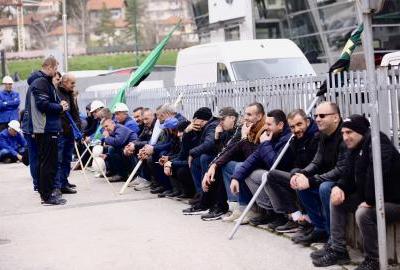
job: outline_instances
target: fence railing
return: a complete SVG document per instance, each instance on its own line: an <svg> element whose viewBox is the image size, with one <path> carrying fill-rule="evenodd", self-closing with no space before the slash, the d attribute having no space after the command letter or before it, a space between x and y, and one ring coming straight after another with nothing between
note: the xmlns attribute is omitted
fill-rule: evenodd
<svg viewBox="0 0 400 270"><path fill-rule="evenodd" d="M221 107L232 106L242 113L247 104L257 101L263 104L267 110L281 109L287 113L296 108L306 108L311 102L322 83L327 79L328 85L328 91L324 99L337 103L341 110L342 116L346 117L354 113L370 115L370 92L367 87L367 71L352 71L343 73L342 76L337 76L337 80L329 80L328 74L318 76L265 79L261 80L199 85L152 89L130 89L127 94L127 106L132 109L139 106L154 108L166 102L174 103L180 93L184 95L178 109L189 119L198 108L204 106L210 107L215 114ZM381 130L393 138L394 144L399 145L398 133L399 129L399 105L400 93L399 70L376 69L380 121ZM96 99L102 100L106 105L111 103L116 91L82 93L79 98L79 103L81 111L90 102Z"/></svg>

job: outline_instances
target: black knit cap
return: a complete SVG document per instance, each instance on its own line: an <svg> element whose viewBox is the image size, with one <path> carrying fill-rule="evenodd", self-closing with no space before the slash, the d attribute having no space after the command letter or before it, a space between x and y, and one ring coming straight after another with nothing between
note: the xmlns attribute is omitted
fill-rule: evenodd
<svg viewBox="0 0 400 270"><path fill-rule="evenodd" d="M207 121L211 119L212 117L212 113L210 108L206 107L201 107L194 113L193 118L194 119L198 119Z"/></svg>
<svg viewBox="0 0 400 270"><path fill-rule="evenodd" d="M360 134L361 135L365 135L365 133L369 130L370 124L368 120L363 116L358 114L354 114L344 120L342 126L342 128L348 128Z"/></svg>

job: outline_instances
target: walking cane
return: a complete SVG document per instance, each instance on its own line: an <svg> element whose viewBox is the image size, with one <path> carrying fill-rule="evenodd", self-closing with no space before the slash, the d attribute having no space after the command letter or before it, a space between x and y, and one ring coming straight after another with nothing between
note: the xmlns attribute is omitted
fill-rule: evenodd
<svg viewBox="0 0 400 270"><path fill-rule="evenodd" d="M82 168L83 168L83 164L82 161L80 153L79 153L76 141L74 142L74 146L78 156L78 160L77 164L80 164ZM89 182L85 171L86 170L82 169L82 171L84 175L88 188L89 186Z"/></svg>
<svg viewBox="0 0 400 270"><path fill-rule="evenodd" d="M262 181L261 184L253 196L251 200L237 221L234 227L229 236L229 240L232 240L240 225L243 220L255 202L260 193L263 189L267 181L268 172L275 169L289 147L291 141L294 136L293 133L290 138L284 147L271 167L269 171L265 172L262 177ZM309 114L317 102L320 97L320 96L317 95L314 99L311 104L308 108L306 112L307 116Z"/></svg>
<svg viewBox="0 0 400 270"><path fill-rule="evenodd" d="M80 156L77 152L78 156L79 160L78 160L72 168L72 171L75 170L78 165L78 164L82 163L80 158L79 157L82 157L86 154L87 150L86 148L85 150ZM82 165L81 166L83 169Z"/></svg>

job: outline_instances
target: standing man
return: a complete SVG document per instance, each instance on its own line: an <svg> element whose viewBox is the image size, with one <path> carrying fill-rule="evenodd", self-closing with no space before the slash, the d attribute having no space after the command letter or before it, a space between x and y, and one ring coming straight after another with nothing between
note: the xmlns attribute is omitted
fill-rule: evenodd
<svg viewBox="0 0 400 270"><path fill-rule="evenodd" d="M0 131L1 131L7 128L10 121L19 119L18 115L20 102L19 93L12 91L13 79L9 76L5 76L2 81L4 86L4 90L0 92Z"/></svg>
<svg viewBox="0 0 400 270"><path fill-rule="evenodd" d="M74 188L76 186L68 182L71 167L72 155L74 148L74 135L69 121L64 112L61 116L61 125L62 129L58 141L58 162L55 186L54 187L65 194L73 194L77 192ZM69 112L79 129L81 125L79 114L79 111L74 93L76 81L75 75L68 73L61 77L61 81L56 91L59 99L68 103Z"/></svg>
<svg viewBox="0 0 400 270"><path fill-rule="evenodd" d="M68 103L64 100L60 102L57 101L56 92L52 80L58 69L58 62L54 57L50 56L44 60L41 70L33 73L28 81L31 82L27 92L26 99L24 120L23 127L24 132L32 135L38 151L38 159L39 179L38 188L43 204L50 205L56 205L65 204L66 200L53 191L54 183L57 171L58 149L58 134L61 130L60 121L60 117L61 113L69 109Z"/></svg>

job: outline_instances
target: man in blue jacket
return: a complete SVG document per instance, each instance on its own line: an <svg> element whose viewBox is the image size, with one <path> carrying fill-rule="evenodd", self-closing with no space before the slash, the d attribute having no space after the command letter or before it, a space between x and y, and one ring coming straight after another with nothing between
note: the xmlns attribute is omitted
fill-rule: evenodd
<svg viewBox="0 0 400 270"><path fill-rule="evenodd" d="M234 173L232 177L231 188L232 193L239 193L239 184L243 185L247 184L253 195L262 182L262 177L264 173L271 168L283 148L292 135L288 126L286 116L284 112L280 110L273 110L267 113L266 122L266 130L259 139L261 143L253 154L248 157L244 162ZM249 221L252 223L265 224L260 220L265 220L268 216L268 223L272 221L277 224L282 225L285 223L280 215L275 214L270 200L264 189L257 198L257 203L261 208L265 209L266 214L259 217L255 217ZM284 157L280 162L278 168L286 171L291 169L291 153L287 152Z"/></svg>
<svg viewBox="0 0 400 270"><path fill-rule="evenodd" d="M13 120L8 123L8 129L4 130L0 133L0 161L6 163L10 163L18 161L16 160L22 161L22 156L25 150L26 142L24 138L21 134L21 131L19 122L15 120Z"/></svg>
<svg viewBox="0 0 400 270"><path fill-rule="evenodd" d="M125 126L130 129L139 136L140 129L138 123L133 119L129 116L129 109L126 104L122 103L117 103L115 106L114 110L115 116L115 120L120 124Z"/></svg>
<svg viewBox="0 0 400 270"><path fill-rule="evenodd" d="M12 91L12 87L14 82L10 76L5 76L2 81L4 86L4 90L0 92L0 131L1 131L7 128L9 122L13 120L19 120L19 109L20 102L19 93Z"/></svg>
<svg viewBox="0 0 400 270"><path fill-rule="evenodd" d="M124 155L124 149L129 143L134 141L137 139L137 135L133 131L126 127L120 124L116 124L112 119L103 119L101 124L104 130L103 132L104 140L105 144L112 147L114 149L112 151L108 151L108 155L107 153L100 156L105 159L106 165L107 170L115 176L110 178L110 181L121 181L128 176L132 167L132 160L128 157Z"/></svg>
<svg viewBox="0 0 400 270"><path fill-rule="evenodd" d="M54 183L57 171L58 153L58 134L61 130L60 117L62 112L69 109L68 103L64 101L59 102L57 98L54 86L52 82L52 77L56 74L58 67L58 62L54 57L50 56L44 60L41 71L34 72L27 81L31 83L28 89L26 97L25 111L23 121L23 129L24 133L31 134L37 147L38 152L39 182L39 191L43 204L50 205L56 205L65 204L66 200L62 198L59 194L53 191Z"/></svg>

